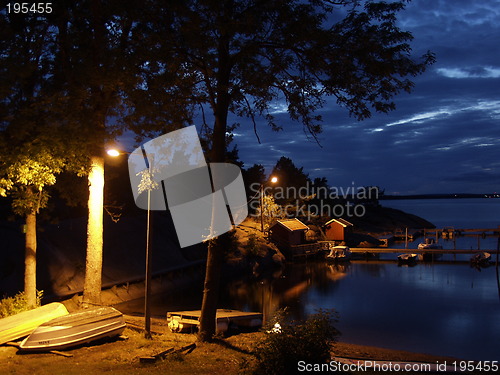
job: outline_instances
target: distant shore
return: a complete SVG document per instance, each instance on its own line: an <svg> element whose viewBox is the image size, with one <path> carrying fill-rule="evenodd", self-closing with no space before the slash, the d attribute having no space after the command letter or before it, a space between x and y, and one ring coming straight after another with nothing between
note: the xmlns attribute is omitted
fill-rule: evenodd
<svg viewBox="0 0 500 375"><path fill-rule="evenodd" d="M427 194L405 195L384 195L378 198L381 200L393 200L416 199L453 199L476 198L500 198L500 193L485 193L481 194L459 193L451 193L449 194Z"/></svg>

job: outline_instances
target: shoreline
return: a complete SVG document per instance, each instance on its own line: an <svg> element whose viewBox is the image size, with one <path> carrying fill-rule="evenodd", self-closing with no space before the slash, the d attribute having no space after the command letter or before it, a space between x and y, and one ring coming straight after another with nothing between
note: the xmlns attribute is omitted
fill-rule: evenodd
<svg viewBox="0 0 500 375"><path fill-rule="evenodd" d="M255 358L254 347L264 335L263 331L236 334L210 343L197 343L195 334L169 332L164 319L152 318L153 341L145 339L142 333L127 327L124 333L127 339L101 342L63 351L68 357L48 353L28 354L19 355L14 347L0 346L0 358L7 373L26 374L85 374L106 372L116 374L205 374L215 372L219 375L248 373ZM332 358L339 357L379 361L436 363L453 362L456 358L354 344L339 341L332 345ZM143 364L138 360L144 356L150 356L171 347L179 348L196 342L196 348L189 354L174 355L153 364ZM143 317L133 316L126 316L126 322L136 322L142 327Z"/></svg>
<svg viewBox="0 0 500 375"><path fill-rule="evenodd" d="M421 362L432 363L448 361L459 361L460 359L450 356L397 349L376 346L351 343L340 340L335 345L335 349L338 350L338 356L342 357L373 360L394 361L402 361Z"/></svg>
<svg viewBox="0 0 500 375"><path fill-rule="evenodd" d="M389 348L373 345L368 345L343 341L341 335L333 345L332 353L336 356L360 359L381 360L426 362L447 361L462 360L456 357L408 350ZM166 318L152 317L151 322L152 331L157 334L164 335L171 335L180 337L184 336L195 336L194 334L180 333L172 333L168 328ZM261 329L257 331L230 335L224 338L229 342L237 341L240 335L256 343L258 338L265 334ZM127 324L142 328L144 324L144 316L126 315L124 314Z"/></svg>

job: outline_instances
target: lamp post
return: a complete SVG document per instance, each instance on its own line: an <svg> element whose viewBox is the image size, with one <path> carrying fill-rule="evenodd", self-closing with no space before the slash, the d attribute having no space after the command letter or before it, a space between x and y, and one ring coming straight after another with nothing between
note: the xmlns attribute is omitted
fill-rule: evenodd
<svg viewBox="0 0 500 375"><path fill-rule="evenodd" d="M261 228L261 232L264 233L264 219L263 215L264 207L264 187L265 183L262 183L260 187L260 204ZM278 178L276 176L272 176L269 181L274 184L278 181Z"/></svg>
<svg viewBox="0 0 500 375"><path fill-rule="evenodd" d="M150 237L151 229L150 231L151 219L151 194L152 186L147 186L147 214L146 237L146 248L145 293L144 312L145 310L145 338L150 339L152 338L151 333L151 310L150 306L151 286L151 257L152 253L150 249ZM121 152L115 149L110 149L106 151L109 156L116 157L123 154L131 154L127 152ZM151 179L152 170L152 166L148 159L146 159L147 169L149 176L147 177Z"/></svg>

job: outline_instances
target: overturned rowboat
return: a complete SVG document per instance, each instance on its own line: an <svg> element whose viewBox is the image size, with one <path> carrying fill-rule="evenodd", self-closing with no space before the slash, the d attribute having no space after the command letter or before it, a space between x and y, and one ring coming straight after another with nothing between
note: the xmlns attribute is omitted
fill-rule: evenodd
<svg viewBox="0 0 500 375"><path fill-rule="evenodd" d="M20 350L25 351L46 351L66 349L100 339L117 336L122 333L126 325L122 313L111 307L102 307L96 309L80 311L68 315L53 319L41 325L30 334L20 345Z"/></svg>
<svg viewBox="0 0 500 375"><path fill-rule="evenodd" d="M55 318L69 314L66 308L63 304L55 302L27 311L1 319L0 320L0 345L23 338L31 333L40 325Z"/></svg>

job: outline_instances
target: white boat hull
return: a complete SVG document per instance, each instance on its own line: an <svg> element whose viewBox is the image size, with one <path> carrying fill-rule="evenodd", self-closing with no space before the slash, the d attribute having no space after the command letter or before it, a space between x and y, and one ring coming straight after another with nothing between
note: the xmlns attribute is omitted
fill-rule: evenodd
<svg viewBox="0 0 500 375"><path fill-rule="evenodd" d="M65 349L94 341L100 339L120 335L124 330L126 325L122 314L114 308L107 307L74 313L61 318L54 319L40 326L20 344L20 349L26 351L45 351Z"/></svg>
<svg viewBox="0 0 500 375"><path fill-rule="evenodd" d="M419 255L411 253L413 254L402 254L398 255L398 261L402 263L412 263L417 261L418 260L418 256Z"/></svg>

